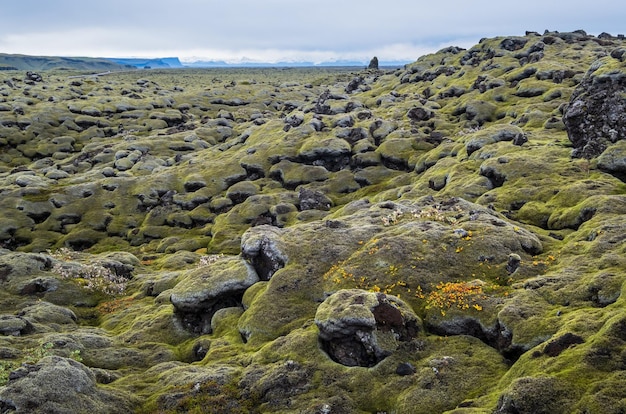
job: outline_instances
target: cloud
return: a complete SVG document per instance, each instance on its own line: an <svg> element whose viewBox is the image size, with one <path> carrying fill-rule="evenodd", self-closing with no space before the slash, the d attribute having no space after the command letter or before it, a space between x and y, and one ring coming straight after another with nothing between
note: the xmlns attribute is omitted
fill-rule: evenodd
<svg viewBox="0 0 626 414"><path fill-rule="evenodd" d="M564 31L583 29L596 35L605 30L616 35L623 26L624 6L608 0L557 2L528 0L520 7L500 6L488 0L432 2L426 3L411 0L387 0L380 2L321 0L300 0L296 3L284 0L234 0L226 1L180 0L173 2L142 0L111 0L87 3L76 0L36 2L32 7L16 2L3 3L0 19L0 48L2 52L40 55L145 57L176 56L186 59L196 56L204 59L241 60L244 55L252 60L303 60L312 61L346 59L366 60L375 55L384 60L414 60L420 55L451 45L470 47L481 38L499 35L523 35L525 30L542 31L546 29Z"/></svg>

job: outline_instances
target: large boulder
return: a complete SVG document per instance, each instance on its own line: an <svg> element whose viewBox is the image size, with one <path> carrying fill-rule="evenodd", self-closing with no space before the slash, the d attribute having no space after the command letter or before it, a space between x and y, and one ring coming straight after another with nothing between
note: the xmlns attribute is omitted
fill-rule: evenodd
<svg viewBox="0 0 626 414"><path fill-rule="evenodd" d="M393 353L401 342L406 342L415 338L421 330L421 321L407 304L394 296L357 289L348 289L338 291L325 300L318 308L315 318L315 322L319 329L319 337L325 350L333 360L347 366L359 366L370 367L375 365Z"/></svg>
<svg viewBox="0 0 626 414"><path fill-rule="evenodd" d="M260 280L257 273L252 266L239 257L228 257L206 265L202 265L197 268L186 273L183 280L173 288L170 298L179 319L185 328L194 333L202 334L211 333L211 319L217 311L224 308L241 306L242 296L246 289Z"/></svg>
<svg viewBox="0 0 626 414"><path fill-rule="evenodd" d="M593 158L601 154L611 144L626 137L626 63L619 59L608 56L594 62L573 94L568 107L563 116L563 121L566 126L569 138L574 147L573 155L576 157Z"/></svg>

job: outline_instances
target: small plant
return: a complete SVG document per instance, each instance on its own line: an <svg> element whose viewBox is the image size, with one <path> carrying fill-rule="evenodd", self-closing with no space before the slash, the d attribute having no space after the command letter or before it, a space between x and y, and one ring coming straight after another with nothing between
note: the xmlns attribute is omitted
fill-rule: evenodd
<svg viewBox="0 0 626 414"><path fill-rule="evenodd" d="M222 254L215 254L213 255L205 255L201 257L197 265L197 267L204 267L213 264L225 256Z"/></svg>
<svg viewBox="0 0 626 414"><path fill-rule="evenodd" d="M123 297L119 298L116 298L112 300L100 303L97 308L100 314L109 314L120 311L126 309L131 306L135 299L134 297Z"/></svg>
<svg viewBox="0 0 626 414"><path fill-rule="evenodd" d="M387 294L392 294L400 298L402 294L410 294L411 290L407 283L401 280L396 281L390 284L380 286L364 276L356 277L352 272L352 268L345 260L334 265L323 275L323 279L341 287L347 285L354 288L361 289L376 293L381 292ZM394 265L389 265L387 269L384 273L394 279L398 277L399 267Z"/></svg>
<svg viewBox="0 0 626 414"><path fill-rule="evenodd" d="M79 254L71 249L66 247L62 247L53 251L49 250L47 252L49 255L56 259L64 261L70 261L75 260L79 258Z"/></svg>
<svg viewBox="0 0 626 414"><path fill-rule="evenodd" d="M88 290L97 291L113 296L124 294L128 280L125 276L119 275L110 269L97 262L91 263L87 265L71 261L78 259L78 253L66 248L61 248L54 252L48 252L51 256L60 261L53 265L52 271L64 279L74 279Z"/></svg>
<svg viewBox="0 0 626 414"><path fill-rule="evenodd" d="M0 361L0 386L5 386L9 379L10 373L18 368L23 364L34 364L45 357L53 355L51 351L54 345L50 342L46 342L37 347L25 349L23 358L19 360Z"/></svg>
<svg viewBox="0 0 626 414"><path fill-rule="evenodd" d="M34 364L43 358L52 355L51 349L55 346L50 342L46 342L38 347L28 349L24 358L22 362L28 364Z"/></svg>
<svg viewBox="0 0 626 414"><path fill-rule="evenodd" d="M445 316L447 309L456 308L462 310L467 310L471 308L481 312L483 308L479 301L486 299L482 283L474 282L458 282L454 283L448 282L446 283L440 283L425 297L426 301L426 309L439 309L441 314ZM420 289L421 298L425 298Z"/></svg>
<svg viewBox="0 0 626 414"><path fill-rule="evenodd" d="M389 215L381 217L381 221L382 221L384 226L389 226L397 224L400 219L402 218L403 212L400 210L393 210Z"/></svg>
<svg viewBox="0 0 626 414"><path fill-rule="evenodd" d="M8 381L11 370L12 371L18 367L19 365L14 361L0 361L0 386L5 386Z"/></svg>
<svg viewBox="0 0 626 414"><path fill-rule="evenodd" d="M416 220L420 220L435 221L447 224L454 224L459 220L455 217L463 210L458 206L450 210L444 210L441 206L437 205L418 210L414 209L407 212L410 214L405 215L403 211L396 209L387 215L380 218L383 224L386 227L398 224L404 217L412 218Z"/></svg>
<svg viewBox="0 0 626 414"><path fill-rule="evenodd" d="M412 216L416 219L435 221L447 224L455 224L457 221L456 215L460 213L462 210L458 205L453 209L449 211L445 211L438 206L433 206L425 209L412 211Z"/></svg>
<svg viewBox="0 0 626 414"><path fill-rule="evenodd" d="M468 127L461 130L457 133L459 136L463 136L475 133L481 130L481 127L479 126L470 126L472 127Z"/></svg>
<svg viewBox="0 0 626 414"><path fill-rule="evenodd" d="M81 351L79 350L73 350L69 353L68 358L78 362L82 362L83 360L82 356L81 355Z"/></svg>
<svg viewBox="0 0 626 414"><path fill-rule="evenodd" d="M53 266L52 271L60 276L64 279L75 279L88 290L97 291L113 296L123 294L128 280L124 277L116 274L103 266L96 263L87 265L77 264L70 266L64 264L58 263Z"/></svg>

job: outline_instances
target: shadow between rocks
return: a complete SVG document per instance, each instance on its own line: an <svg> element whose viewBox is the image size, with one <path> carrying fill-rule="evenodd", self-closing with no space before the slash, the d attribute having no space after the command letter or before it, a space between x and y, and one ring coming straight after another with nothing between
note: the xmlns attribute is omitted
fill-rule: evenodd
<svg viewBox="0 0 626 414"><path fill-rule="evenodd" d="M424 323L424 329L428 333L440 336L449 336L466 335L474 337L478 339L487 345L497 350L506 360L510 364L515 363L527 350L520 346L512 345L513 332L503 325L498 321L491 327L484 326L481 322L474 318L468 317L455 317L457 318L443 320L438 323L426 320Z"/></svg>

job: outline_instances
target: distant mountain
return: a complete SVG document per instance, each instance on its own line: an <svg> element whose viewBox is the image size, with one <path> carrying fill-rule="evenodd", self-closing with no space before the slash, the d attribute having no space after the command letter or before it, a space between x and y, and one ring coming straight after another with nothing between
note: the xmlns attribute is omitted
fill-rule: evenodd
<svg viewBox="0 0 626 414"><path fill-rule="evenodd" d="M0 70L24 70L37 71L53 69L65 69L93 71L116 71L134 69L201 68L244 67L351 67L367 68L368 63L354 60L341 60L324 62L320 63L301 61L263 62L246 61L230 62L218 60L200 60L182 63L178 57L152 58L114 58L67 57L35 56L0 53ZM411 62L405 61L380 61L380 67L400 67Z"/></svg>
<svg viewBox="0 0 626 414"><path fill-rule="evenodd" d="M344 60L323 62L319 63L302 61L296 62L292 61L276 62L252 62L248 61L236 62L229 62L214 60L209 60L205 61L201 60L200 61L186 62L182 65L186 67L200 68L205 67L361 67L365 68L368 66L368 62L364 62L351 60ZM400 67L411 62L407 61L380 61L380 67Z"/></svg>
<svg viewBox="0 0 626 414"><path fill-rule="evenodd" d="M55 69L68 69L79 70L112 71L127 70L129 67L108 59L81 57L63 57L41 56L35 56L15 54L6 54L0 53L0 70L22 70L37 71Z"/></svg>
<svg viewBox="0 0 626 414"><path fill-rule="evenodd" d="M151 59L141 58L106 58L109 60L119 64L131 66L142 69L157 68L180 68L184 67L181 63L177 57L169 57L165 58L155 58Z"/></svg>

